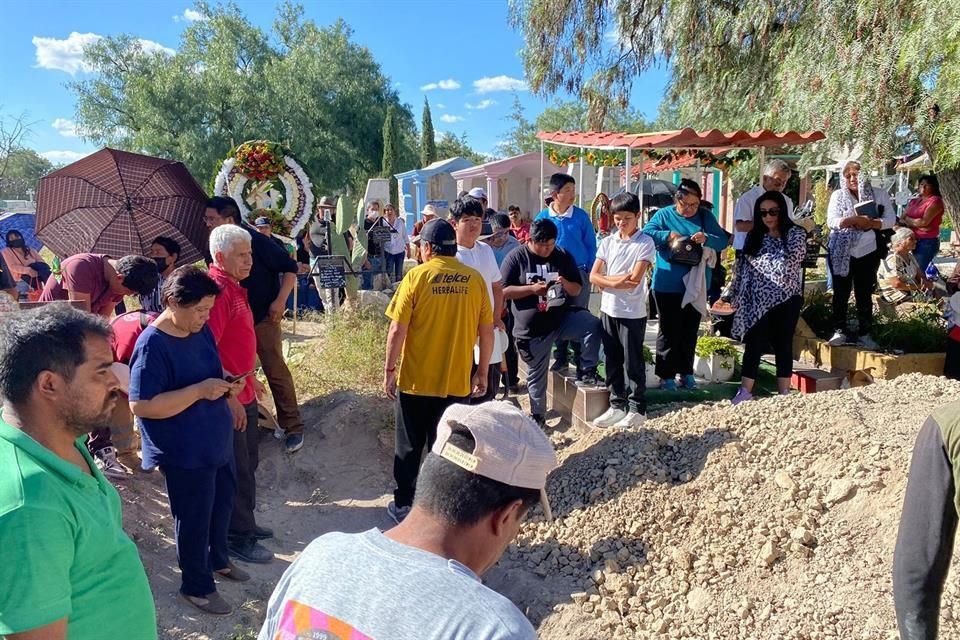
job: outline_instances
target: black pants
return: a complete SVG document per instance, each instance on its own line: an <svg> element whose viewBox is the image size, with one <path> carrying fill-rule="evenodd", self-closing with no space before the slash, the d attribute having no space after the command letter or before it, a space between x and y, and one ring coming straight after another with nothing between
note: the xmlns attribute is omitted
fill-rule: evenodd
<svg viewBox="0 0 960 640"><path fill-rule="evenodd" d="M611 317L601 312L602 337L606 361L606 374L607 386L610 393L610 405L616 408L642 414L646 414L645 393L646 384L645 365L643 357L643 345L646 326L646 318L632 319Z"/></svg>
<svg viewBox="0 0 960 640"><path fill-rule="evenodd" d="M778 378L790 378L793 368L792 340L802 305L802 296L794 296L771 309L756 322L746 333L744 337L745 348L742 365L742 376L756 380L758 373L760 360L768 344L772 347L776 364L776 374Z"/></svg>
<svg viewBox="0 0 960 640"><path fill-rule="evenodd" d="M952 339L948 338L946 344L946 354L943 375L949 379L960 380L960 342Z"/></svg>
<svg viewBox="0 0 960 640"><path fill-rule="evenodd" d="M683 293L654 292L659 315L656 360L656 375L665 380L673 380L677 374L684 375L692 374L697 336L702 316L691 304L681 308Z"/></svg>
<svg viewBox="0 0 960 640"><path fill-rule="evenodd" d="M247 426L243 432L234 431L234 452L237 481L236 492L229 529L229 535L232 541L242 543L253 539L253 531L256 526L254 511L256 502L256 487L255 472L259 463L259 448L258 403L254 401L244 406L247 419Z"/></svg>
<svg viewBox="0 0 960 640"><path fill-rule="evenodd" d="M228 567L227 534L235 491L235 477L232 463L219 467L207 467L191 469L165 465L160 467L165 479L171 512L174 518L177 558L182 575L181 594L197 597L203 597L217 590L212 572Z"/></svg>
<svg viewBox="0 0 960 640"><path fill-rule="evenodd" d="M508 348L504 355L507 369L507 379L506 383L508 387L519 385L518 353L516 347L516 341L513 332L515 321L512 313L509 309L510 305L507 305L508 309L505 319L505 324L508 337Z"/></svg>
<svg viewBox="0 0 960 640"><path fill-rule="evenodd" d="M847 319L849 298L852 289L856 301L859 335L865 335L870 333L873 321L873 306L872 295L877 283L877 272L879 265L879 253L875 252L859 258L850 258L849 270L847 276L838 276L832 264L833 274L833 322L835 331L847 332Z"/></svg>
<svg viewBox="0 0 960 640"><path fill-rule="evenodd" d="M468 402L469 397L442 397L420 396L399 392L396 404L396 422L394 476L397 486L393 496L397 507L403 507L412 505L418 473L425 447L428 451L436 440L437 427L444 411L452 404Z"/></svg>

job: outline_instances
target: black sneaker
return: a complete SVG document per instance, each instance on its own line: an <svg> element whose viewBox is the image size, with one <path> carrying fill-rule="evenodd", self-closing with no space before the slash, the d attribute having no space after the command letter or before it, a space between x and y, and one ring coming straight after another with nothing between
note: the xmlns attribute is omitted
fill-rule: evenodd
<svg viewBox="0 0 960 640"><path fill-rule="evenodd" d="M257 564L268 564L272 562L273 558L273 553L255 540L251 538L243 541L235 540L228 541L228 551L230 555L245 562Z"/></svg>
<svg viewBox="0 0 960 640"><path fill-rule="evenodd" d="M530 417L541 429L545 429L546 425L545 416L538 414L531 414Z"/></svg>
<svg viewBox="0 0 960 640"><path fill-rule="evenodd" d="M293 433L286 436L284 446L287 453L292 454L298 451L303 447L304 441L304 435L301 433Z"/></svg>
<svg viewBox="0 0 960 640"><path fill-rule="evenodd" d="M550 366L550 371L557 372L565 372L569 368L569 364L567 361L559 360L555 360L551 367Z"/></svg>
<svg viewBox="0 0 960 640"><path fill-rule="evenodd" d="M586 388L597 387L601 386L603 382L598 375L595 370L589 370L584 372L575 382L577 387Z"/></svg>
<svg viewBox="0 0 960 640"><path fill-rule="evenodd" d="M274 532L270 529L266 527L257 526L254 527L252 534L253 538L257 540L262 540L269 539L274 537Z"/></svg>

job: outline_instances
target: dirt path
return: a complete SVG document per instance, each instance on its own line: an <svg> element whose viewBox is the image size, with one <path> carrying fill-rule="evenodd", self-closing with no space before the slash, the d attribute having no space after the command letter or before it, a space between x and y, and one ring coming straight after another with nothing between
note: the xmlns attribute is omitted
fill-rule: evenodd
<svg viewBox="0 0 960 640"><path fill-rule="evenodd" d="M139 475L118 487L123 497L125 527L137 543L150 580L157 607L160 638L171 640L246 640L256 637L268 598L285 569L311 540L329 531L359 532L375 526L384 528L392 524L384 511L392 488L389 452L379 443L376 412L372 410L380 400L345 392L307 401L301 408L307 426L305 447L291 457L283 452L279 442L266 431L261 446L261 463L257 474L258 496L258 523L273 529L276 537L263 543L277 555L271 565L242 565L253 577L244 585L221 581L217 587L235 609L232 615L220 618L199 614L178 597L179 581L172 524L161 474ZM327 435L322 439L315 437L318 426Z"/></svg>

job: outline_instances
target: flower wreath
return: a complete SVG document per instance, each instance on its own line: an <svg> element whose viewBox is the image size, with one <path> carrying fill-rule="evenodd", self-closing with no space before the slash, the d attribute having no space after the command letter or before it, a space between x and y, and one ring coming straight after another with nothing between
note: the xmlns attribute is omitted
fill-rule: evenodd
<svg viewBox="0 0 960 640"><path fill-rule="evenodd" d="M279 216L283 223L280 228L275 224L275 231L295 238L307 224L314 207L314 199L311 180L299 162L280 144L262 140L255 140L242 143L223 161L214 181L214 194L233 198L238 204L242 218L246 220L254 209L273 209L279 211Z"/></svg>

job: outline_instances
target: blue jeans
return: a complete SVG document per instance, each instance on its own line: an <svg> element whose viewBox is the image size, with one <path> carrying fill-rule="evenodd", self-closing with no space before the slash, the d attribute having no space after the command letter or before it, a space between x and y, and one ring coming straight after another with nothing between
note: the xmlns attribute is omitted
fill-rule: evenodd
<svg viewBox="0 0 960 640"><path fill-rule="evenodd" d="M927 239L917 239L915 248L913 251L914 256L922 271L924 272L939 252L940 244L939 238L929 238Z"/></svg>
<svg viewBox="0 0 960 640"><path fill-rule="evenodd" d="M361 274L362 282L361 289L366 290L373 290L373 280L375 274L384 272L384 263L379 255L371 256L373 255L367 257L370 264L370 269L364 269Z"/></svg>
<svg viewBox="0 0 960 640"><path fill-rule="evenodd" d="M386 266L385 271L391 278L394 283L398 282L402 279L405 254L401 253L393 254L389 253L385 253Z"/></svg>

